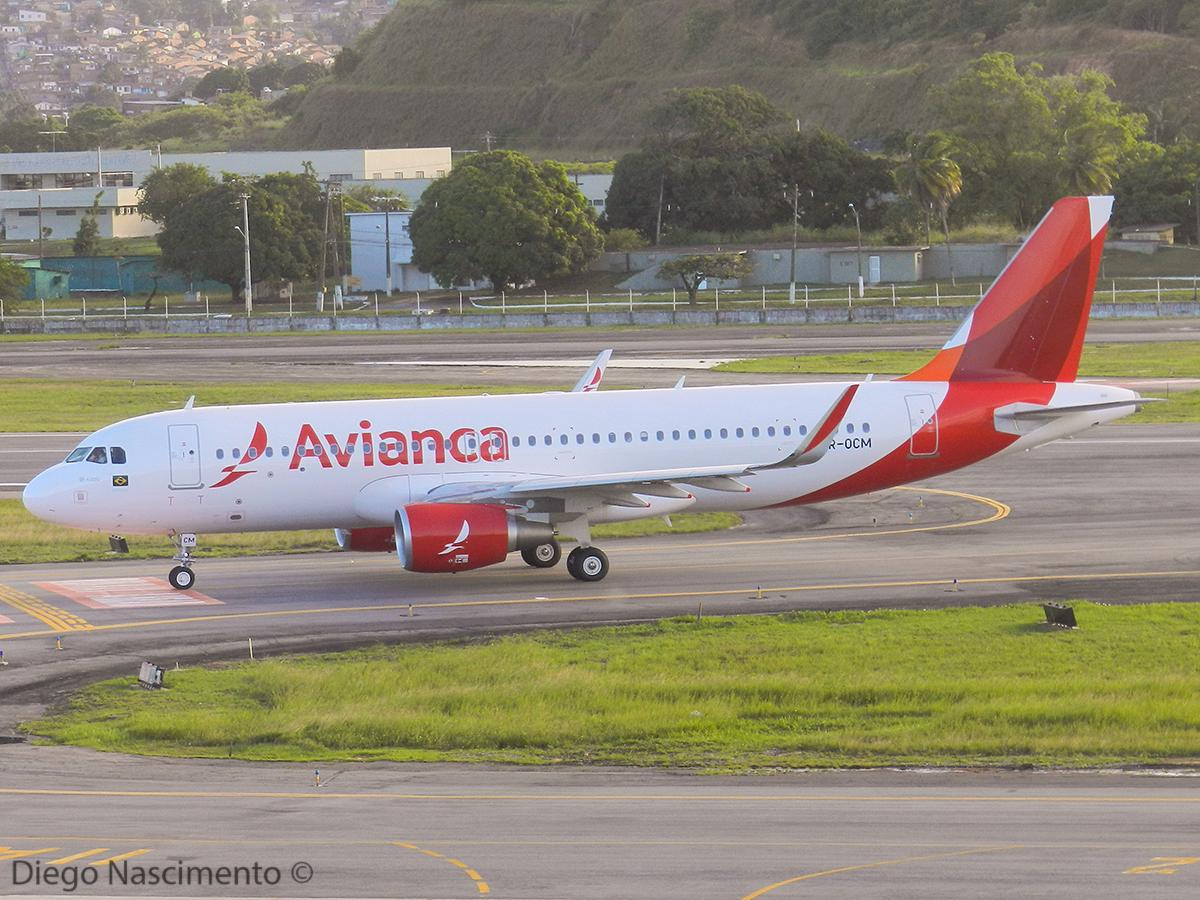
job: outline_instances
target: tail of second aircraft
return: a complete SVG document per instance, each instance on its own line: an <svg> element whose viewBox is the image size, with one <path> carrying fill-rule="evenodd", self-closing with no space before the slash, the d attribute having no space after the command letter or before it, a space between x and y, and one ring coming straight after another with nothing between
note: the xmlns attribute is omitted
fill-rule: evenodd
<svg viewBox="0 0 1200 900"><path fill-rule="evenodd" d="M1058 382L1075 380L1113 200L1110 196L1064 198L1055 203L943 349L928 364L901 380L920 381L988 380Z"/></svg>

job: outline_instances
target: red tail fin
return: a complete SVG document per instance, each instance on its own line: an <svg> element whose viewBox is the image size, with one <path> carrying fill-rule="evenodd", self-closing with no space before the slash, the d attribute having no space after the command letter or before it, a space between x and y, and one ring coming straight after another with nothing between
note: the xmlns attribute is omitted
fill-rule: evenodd
<svg viewBox="0 0 1200 900"><path fill-rule="evenodd" d="M930 363L903 379L912 381L997 380L1073 381L1076 376L1113 197L1067 197L1056 202L947 344Z"/></svg>

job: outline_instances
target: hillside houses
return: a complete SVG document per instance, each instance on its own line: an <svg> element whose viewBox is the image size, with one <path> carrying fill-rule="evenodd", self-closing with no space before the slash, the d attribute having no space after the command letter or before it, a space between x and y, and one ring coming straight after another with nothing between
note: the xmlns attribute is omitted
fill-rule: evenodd
<svg viewBox="0 0 1200 900"><path fill-rule="evenodd" d="M48 115L62 114L85 102L121 100L160 101L185 96L193 84L213 69L232 67L250 69L268 62L307 62L329 67L341 47L330 39L332 22L376 23L391 7L381 0L284 0L277 4L282 10L268 23L249 15L236 25L169 21L145 22L112 0L0 0L0 88Z"/></svg>

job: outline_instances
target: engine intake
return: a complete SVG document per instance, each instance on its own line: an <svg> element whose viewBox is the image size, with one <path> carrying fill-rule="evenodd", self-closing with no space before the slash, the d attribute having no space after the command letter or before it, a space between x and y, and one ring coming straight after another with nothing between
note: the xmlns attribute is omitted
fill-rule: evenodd
<svg viewBox="0 0 1200 900"><path fill-rule="evenodd" d="M408 505L396 511L394 528L395 546L402 566L409 571L431 573L462 571L479 568L502 562L509 552L528 549L554 540L554 532L550 525L530 521L511 515L507 508L499 505L426 503Z"/></svg>

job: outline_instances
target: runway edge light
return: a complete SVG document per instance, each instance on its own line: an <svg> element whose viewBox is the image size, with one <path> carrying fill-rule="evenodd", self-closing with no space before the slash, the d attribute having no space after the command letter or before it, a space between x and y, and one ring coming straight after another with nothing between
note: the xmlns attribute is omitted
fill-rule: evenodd
<svg viewBox="0 0 1200 900"><path fill-rule="evenodd" d="M1064 604L1053 602L1042 603L1047 625L1066 628L1078 628L1073 608Z"/></svg>

